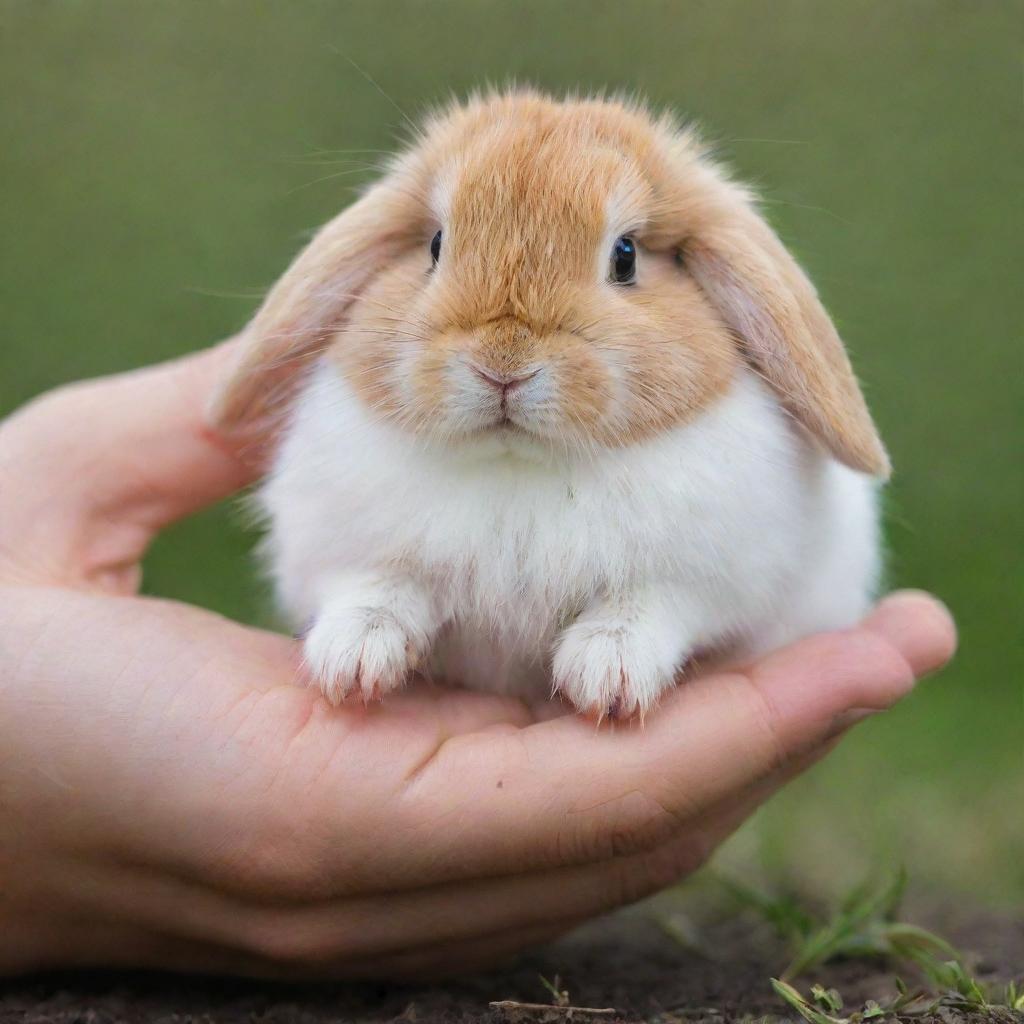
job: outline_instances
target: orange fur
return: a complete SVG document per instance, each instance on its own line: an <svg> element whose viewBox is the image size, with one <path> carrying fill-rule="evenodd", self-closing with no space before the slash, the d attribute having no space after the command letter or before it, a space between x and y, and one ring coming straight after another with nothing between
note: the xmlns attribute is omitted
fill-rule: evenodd
<svg viewBox="0 0 1024 1024"><path fill-rule="evenodd" d="M743 357L769 381L793 416L838 458L855 468L884 477L889 464L838 337L807 278L755 211L748 195L710 163L694 135L629 103L591 99L558 101L533 92L514 92L458 104L430 119L416 143L393 163L380 183L323 229L273 290L248 330L249 344L213 411L221 428L234 430L269 418L288 404L297 371L326 349L365 402L412 432L432 433L447 400L449 374L457 363L508 377L542 365L556 386L551 436L579 444L627 445L691 419L727 388ZM610 246L620 234L632 235L640 246L637 286L622 287L608 282ZM427 243L438 228L443 231L441 259L433 272ZM449 423L444 436L457 438L458 428Z"/></svg>

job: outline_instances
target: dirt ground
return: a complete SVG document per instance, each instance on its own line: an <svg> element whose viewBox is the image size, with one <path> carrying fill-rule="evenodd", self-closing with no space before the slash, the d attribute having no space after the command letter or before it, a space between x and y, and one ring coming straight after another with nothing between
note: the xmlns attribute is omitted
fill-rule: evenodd
<svg viewBox="0 0 1024 1024"><path fill-rule="evenodd" d="M297 987L232 980L115 973L45 976L0 983L0 1024L157 1024L290 1024L414 1022L418 1024L534 1024L541 1021L614 1022L621 1024L707 1024L798 1019L773 995L768 979L779 972L786 956L763 926L742 915L700 927L696 949L667 937L648 906L606 918L503 969L442 986L415 987L318 985ZM1024 974L1024 919L1010 919L982 913L952 915L935 912L922 922L941 930L963 950L980 981L1006 980ZM882 1000L894 994L892 965L852 960L830 966L798 981L804 993L815 980L838 989L846 1001L846 1014L870 998ZM552 999L539 978L559 976L574 1006L614 1010L600 1015L508 1006L509 1002L548 1004ZM1024 1021L1024 1014L999 1011L980 1017L945 1009L931 1018L913 1017L917 1022Z"/></svg>

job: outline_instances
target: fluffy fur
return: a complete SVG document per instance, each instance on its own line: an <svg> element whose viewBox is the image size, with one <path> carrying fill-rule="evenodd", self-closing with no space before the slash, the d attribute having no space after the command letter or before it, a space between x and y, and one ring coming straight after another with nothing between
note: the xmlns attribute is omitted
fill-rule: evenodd
<svg viewBox="0 0 1024 1024"><path fill-rule="evenodd" d="M329 698L380 696L420 666L470 686L524 693L557 689L583 710L620 715L647 711L694 653L752 654L816 629L846 625L862 614L878 573L874 476L885 476L889 465L840 342L810 283L739 189L710 162L693 136L626 104L594 100L558 102L529 92L478 99L432 119L419 139L359 201L324 228L271 293L249 329L242 355L213 412L221 430L279 432L282 441L260 498L270 523L269 560L283 604L298 621L307 621L306 658ZM609 279L610 249L622 234L638 242L636 285ZM441 231L440 259L433 267L428 243Z"/></svg>

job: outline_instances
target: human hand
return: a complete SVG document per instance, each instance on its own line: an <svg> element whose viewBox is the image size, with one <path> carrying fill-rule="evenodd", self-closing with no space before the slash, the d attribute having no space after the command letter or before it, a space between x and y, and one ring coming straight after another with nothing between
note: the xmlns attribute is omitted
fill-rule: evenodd
<svg viewBox="0 0 1024 1024"><path fill-rule="evenodd" d="M230 348L224 345L176 363L57 390L0 423L0 973L74 965L124 965L256 973L403 977L476 968L562 932L590 916L655 891L693 870L767 795L822 754L851 723L904 697L918 677L947 661L956 641L946 610L924 594L890 596L858 629L809 638L752 666L686 682L641 726L607 729L550 705L535 709L511 698L415 686L378 707L331 707L312 689L302 688L296 643L186 605L137 595L141 559L151 539L168 523L245 485L252 474L241 457L204 428L203 406Z"/></svg>

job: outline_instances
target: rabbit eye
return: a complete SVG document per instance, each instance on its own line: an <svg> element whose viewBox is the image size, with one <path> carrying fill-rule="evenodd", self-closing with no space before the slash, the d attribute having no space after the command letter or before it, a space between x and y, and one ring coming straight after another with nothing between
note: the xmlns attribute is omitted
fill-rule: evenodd
<svg viewBox="0 0 1024 1024"><path fill-rule="evenodd" d="M438 230L430 242L430 251L433 264L436 265L439 259L441 249L442 231Z"/></svg>
<svg viewBox="0 0 1024 1024"><path fill-rule="evenodd" d="M620 284L633 284L636 276L636 246L634 240L628 236L622 236L616 240L613 246L611 257L611 276L613 281Z"/></svg>

